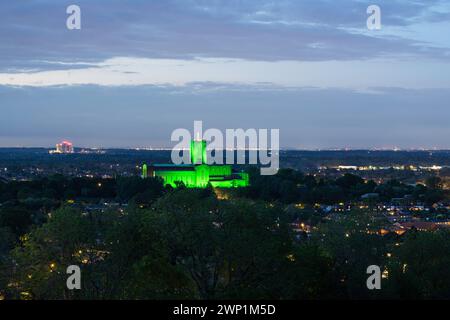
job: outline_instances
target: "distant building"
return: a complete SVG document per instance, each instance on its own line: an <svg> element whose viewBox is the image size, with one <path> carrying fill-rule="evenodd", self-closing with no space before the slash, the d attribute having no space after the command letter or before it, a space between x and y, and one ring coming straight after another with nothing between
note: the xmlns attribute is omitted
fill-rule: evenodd
<svg viewBox="0 0 450 320"><path fill-rule="evenodd" d="M142 178L151 177L161 177L164 181L164 185L169 185L173 187L177 187L181 183L190 188L204 188L209 185L220 188L228 188L245 187L249 185L249 177L247 173L243 172L234 172L231 165L207 165L206 141L200 141L192 140L190 147L191 164L183 164L179 165L167 164L155 164L151 166L143 165Z"/></svg>
<svg viewBox="0 0 450 320"><path fill-rule="evenodd" d="M55 150L51 150L50 153L55 154L67 154L74 153L73 145L71 142L67 141L62 141L61 143L57 144L56 143L56 148Z"/></svg>
<svg viewBox="0 0 450 320"><path fill-rule="evenodd" d="M400 226L405 229L409 230L411 229L415 229L421 231L436 231L434 230L438 229L438 225L433 222L421 221L416 221L414 222L410 222L400 223Z"/></svg>

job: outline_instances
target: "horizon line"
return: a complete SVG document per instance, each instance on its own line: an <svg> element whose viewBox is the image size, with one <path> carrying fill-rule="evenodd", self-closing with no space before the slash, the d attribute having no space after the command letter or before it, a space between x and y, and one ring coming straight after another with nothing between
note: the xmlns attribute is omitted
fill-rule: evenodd
<svg viewBox="0 0 450 320"><path fill-rule="evenodd" d="M350 147L332 148L298 148L289 147L285 148L280 148L279 151L310 151L314 152L327 151L378 151L407 152L415 152L413 151L430 152L445 151L450 152L450 148L425 148L421 147L415 148L400 148L396 147L392 148L354 148ZM122 150L145 151L169 151L176 150L181 151L190 149L176 149L165 147L74 147L74 149L79 150ZM53 150L53 147L35 146L0 146L0 149L36 149ZM243 149L218 149L224 151L267 151L272 149L250 149L247 148Z"/></svg>

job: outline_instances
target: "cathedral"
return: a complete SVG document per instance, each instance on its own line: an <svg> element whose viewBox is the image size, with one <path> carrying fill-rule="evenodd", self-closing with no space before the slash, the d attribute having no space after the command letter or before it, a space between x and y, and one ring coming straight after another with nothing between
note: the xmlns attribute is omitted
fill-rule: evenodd
<svg viewBox="0 0 450 320"><path fill-rule="evenodd" d="M165 185L169 185L175 188L182 184L189 188L204 188L210 185L219 188L230 188L245 187L249 185L249 178L248 173L234 171L231 165L209 165L207 162L206 141L202 140L192 140L190 146L190 154L191 164L182 164L178 165L170 164L156 164L149 166L143 164L142 178L153 177L159 177L163 179Z"/></svg>

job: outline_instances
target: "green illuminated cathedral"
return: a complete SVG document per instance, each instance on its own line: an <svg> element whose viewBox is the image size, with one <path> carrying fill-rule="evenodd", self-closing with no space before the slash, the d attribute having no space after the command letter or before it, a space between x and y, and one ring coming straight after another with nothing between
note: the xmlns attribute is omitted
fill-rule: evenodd
<svg viewBox="0 0 450 320"><path fill-rule="evenodd" d="M143 165L142 174L142 178L151 177L160 177L164 180L164 185L170 185L177 188L177 184L183 183L187 188L205 188L209 183L212 187L225 188L230 188L245 187L249 185L249 177L247 173L243 172L234 172L231 165L211 165L207 164L206 140L192 140L190 147L190 154L191 164L174 165L172 164L155 164L151 166Z"/></svg>

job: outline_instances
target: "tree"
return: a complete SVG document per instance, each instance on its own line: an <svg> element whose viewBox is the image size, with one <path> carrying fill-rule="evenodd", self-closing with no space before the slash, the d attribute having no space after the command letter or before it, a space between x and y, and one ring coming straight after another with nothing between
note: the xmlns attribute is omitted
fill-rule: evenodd
<svg viewBox="0 0 450 320"><path fill-rule="evenodd" d="M427 178L425 183L427 187L433 190L443 189L442 188L442 180L440 177L436 176L431 176Z"/></svg>
<svg viewBox="0 0 450 320"><path fill-rule="evenodd" d="M319 226L319 230L314 236L314 242L323 247L325 251L333 260L334 277L340 284L340 288L336 295L352 299L361 299L382 298L383 292L368 291L366 285L367 276L366 271L367 267L371 265L378 265L382 267L386 264L386 256L388 252L388 245L390 240L381 236L376 234L383 222L374 219L370 212L360 211L352 211L337 221L328 221Z"/></svg>
<svg viewBox="0 0 450 320"><path fill-rule="evenodd" d="M396 297L406 299L448 299L450 296L450 280L448 273L450 262L450 232L447 230L432 232L410 232L403 244L396 248L393 254L393 260L389 267L390 271L389 279L391 290L396 293Z"/></svg>
<svg viewBox="0 0 450 320"><path fill-rule="evenodd" d="M157 228L167 244L169 249L169 255L174 264L178 265L189 274L196 286L200 297L205 299L218 298L257 298L271 295L270 286L276 285L274 279L290 250L291 239L289 237L288 226L282 215L280 210L262 204L241 200L233 202L227 201L219 201L212 195L206 195L200 190L177 190L158 200L154 208L157 215L156 221L160 222Z"/></svg>
<svg viewBox="0 0 450 320"><path fill-rule="evenodd" d="M349 189L358 185L364 184L364 180L360 177L352 174L348 174L348 173L343 176L339 178L336 180L336 184L341 187L348 190Z"/></svg>
<svg viewBox="0 0 450 320"><path fill-rule="evenodd" d="M150 178L142 179L138 177L122 177L117 180L117 196L120 201L124 201L126 202L136 196L140 197L144 197L148 201L152 201L162 195L164 191L163 182L158 178Z"/></svg>
<svg viewBox="0 0 450 320"><path fill-rule="evenodd" d="M0 210L0 227L8 227L17 237L25 233L28 229L32 222L31 212L23 208L17 207L7 207Z"/></svg>
<svg viewBox="0 0 450 320"><path fill-rule="evenodd" d="M76 252L90 246L88 245L94 242L94 233L86 217L83 217L79 211L68 208L63 208L54 212L52 216L47 223L21 238L22 244L14 249L12 256L16 263L16 271L13 276L14 280L18 285L11 294L23 298L50 299L60 299L69 297L69 293L65 285L65 270L68 265L81 263L76 256ZM26 296L20 296L20 294L26 294Z"/></svg>

